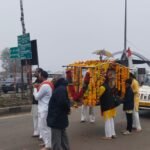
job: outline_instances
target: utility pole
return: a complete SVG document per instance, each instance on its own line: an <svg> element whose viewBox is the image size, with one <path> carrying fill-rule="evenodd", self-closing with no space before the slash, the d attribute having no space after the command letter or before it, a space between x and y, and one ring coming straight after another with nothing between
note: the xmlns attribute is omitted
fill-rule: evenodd
<svg viewBox="0 0 150 150"><path fill-rule="evenodd" d="M26 67L27 65L27 72L28 76L27 74L27 80L30 90L30 98L32 98L32 67L30 63L30 59L29 62L26 58L25 63ZM26 30L25 25L24 16L23 1L24 0L20 0L20 5L21 15L20 22L21 20L22 29L22 33L23 35L26 34ZM22 97L23 99L24 85L24 81L23 72L23 68L22 59L21 61L21 72L22 86Z"/></svg>
<svg viewBox="0 0 150 150"><path fill-rule="evenodd" d="M20 21L21 19L22 29L22 33L25 34L26 32L24 18L24 13L23 6L23 2L24 1L20 0L20 4L21 16Z"/></svg>
<svg viewBox="0 0 150 150"><path fill-rule="evenodd" d="M20 0L20 5L21 15L20 22L21 20L22 30L22 34L25 34L26 32L24 18L24 13L23 6L23 2L24 1ZM23 99L24 85L24 81L23 72L23 68L22 59L21 62L21 78L22 84L21 89L22 97Z"/></svg>
<svg viewBox="0 0 150 150"><path fill-rule="evenodd" d="M125 19L124 32L124 53L126 51L127 47L127 0L125 0Z"/></svg>

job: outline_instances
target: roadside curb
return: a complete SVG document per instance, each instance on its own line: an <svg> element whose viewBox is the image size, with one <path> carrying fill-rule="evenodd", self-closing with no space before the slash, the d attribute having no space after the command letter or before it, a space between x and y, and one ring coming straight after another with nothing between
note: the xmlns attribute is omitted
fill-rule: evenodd
<svg viewBox="0 0 150 150"><path fill-rule="evenodd" d="M10 107L0 108L0 116L5 115L17 113L26 112L30 112L31 110L31 105L24 105L22 106L16 106Z"/></svg>

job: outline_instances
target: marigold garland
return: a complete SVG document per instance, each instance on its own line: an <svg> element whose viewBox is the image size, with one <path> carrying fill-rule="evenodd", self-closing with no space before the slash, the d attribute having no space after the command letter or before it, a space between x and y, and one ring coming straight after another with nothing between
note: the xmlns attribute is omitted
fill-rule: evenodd
<svg viewBox="0 0 150 150"><path fill-rule="evenodd" d="M115 85L117 89L121 94L123 96L125 92L125 81L129 76L129 69L126 67L116 63L112 61L105 61L93 60L90 60L86 61L82 61L73 63L75 64L70 64L67 69L66 72L66 76L69 83L68 88L69 95L73 101L74 100L76 102L81 102L85 105L91 106L95 106L99 100L99 96L100 92L99 88L103 83L105 79L105 77L108 72L108 70L113 70L115 74ZM82 73L82 69L85 69L86 67L87 71L85 75L85 77L83 77ZM114 73L113 75L110 71L109 76L114 76Z"/></svg>

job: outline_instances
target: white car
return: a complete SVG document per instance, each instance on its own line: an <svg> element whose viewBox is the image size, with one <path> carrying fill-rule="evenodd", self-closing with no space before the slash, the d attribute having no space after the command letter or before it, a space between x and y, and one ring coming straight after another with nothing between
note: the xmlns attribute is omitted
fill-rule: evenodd
<svg viewBox="0 0 150 150"><path fill-rule="evenodd" d="M147 84L143 85L140 87L140 104L139 104L141 109L150 109L150 86L148 84L146 85Z"/></svg>

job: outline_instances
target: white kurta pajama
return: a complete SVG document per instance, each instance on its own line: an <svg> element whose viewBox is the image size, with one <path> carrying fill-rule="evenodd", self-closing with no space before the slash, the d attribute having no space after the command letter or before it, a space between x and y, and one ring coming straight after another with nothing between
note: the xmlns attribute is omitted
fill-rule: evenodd
<svg viewBox="0 0 150 150"><path fill-rule="evenodd" d="M139 84L137 80L135 79L133 79L131 86L134 93L134 104L133 119L133 127L137 129L138 131L142 130L139 117L139 111L138 113L139 109L139 103L140 99L139 94Z"/></svg>
<svg viewBox="0 0 150 150"><path fill-rule="evenodd" d="M51 89L50 85L46 84L42 84L38 92L37 89L34 89L34 95L36 100L38 100L38 108L39 120L38 124L39 122L39 127L40 133L44 142L46 148L51 148L51 129L47 126L46 117L47 119L48 110L48 106L50 99L50 98L52 94L52 87Z"/></svg>
<svg viewBox="0 0 150 150"><path fill-rule="evenodd" d="M88 119L89 119L90 122L93 123L95 122L95 116L94 107L90 106L92 107L84 105L83 105L81 107L81 122L88 121ZM89 118L88 118L88 117L89 117Z"/></svg>
<svg viewBox="0 0 150 150"><path fill-rule="evenodd" d="M39 135L38 122L38 104L32 104L32 109L33 123L34 131L33 136L38 136Z"/></svg>

